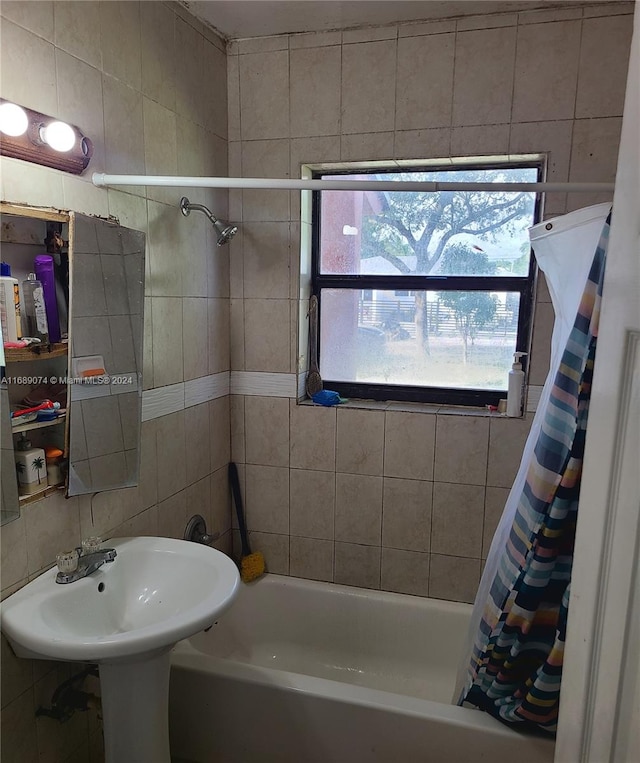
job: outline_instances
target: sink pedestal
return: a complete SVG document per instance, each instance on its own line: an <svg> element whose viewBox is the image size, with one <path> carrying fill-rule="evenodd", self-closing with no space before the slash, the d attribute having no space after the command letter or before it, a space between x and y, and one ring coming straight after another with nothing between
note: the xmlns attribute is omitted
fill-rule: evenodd
<svg viewBox="0 0 640 763"><path fill-rule="evenodd" d="M130 662L108 662L99 664L101 689L106 763L170 763L170 755L168 725L168 703L170 668L170 651L164 649L160 654L156 652L145 659L145 654Z"/></svg>

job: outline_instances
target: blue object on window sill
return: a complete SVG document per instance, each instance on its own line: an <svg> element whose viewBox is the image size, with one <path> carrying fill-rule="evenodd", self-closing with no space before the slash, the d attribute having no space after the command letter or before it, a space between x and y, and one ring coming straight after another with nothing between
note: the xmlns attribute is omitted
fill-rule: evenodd
<svg viewBox="0 0 640 763"><path fill-rule="evenodd" d="M329 407L348 401L346 398L341 398L337 392L329 390L322 390L310 396L314 403Z"/></svg>

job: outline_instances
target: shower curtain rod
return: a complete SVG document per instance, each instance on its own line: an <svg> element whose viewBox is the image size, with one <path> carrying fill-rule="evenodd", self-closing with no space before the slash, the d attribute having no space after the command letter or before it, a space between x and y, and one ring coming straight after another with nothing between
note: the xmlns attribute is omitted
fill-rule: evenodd
<svg viewBox="0 0 640 763"><path fill-rule="evenodd" d="M434 192L444 191L519 192L604 192L614 192L614 183L550 183L546 182L502 183L404 181L349 180L291 179L175 176L149 175L121 175L101 173L93 173L92 178L93 185L100 187L109 186L145 185L150 186L241 189L307 190L320 191L338 190L343 191L363 190L386 191L411 191Z"/></svg>

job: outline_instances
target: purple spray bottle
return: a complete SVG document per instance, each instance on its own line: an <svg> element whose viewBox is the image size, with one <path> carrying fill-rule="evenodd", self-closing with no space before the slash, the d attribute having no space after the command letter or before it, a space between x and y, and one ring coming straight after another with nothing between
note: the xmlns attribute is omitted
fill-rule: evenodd
<svg viewBox="0 0 640 763"><path fill-rule="evenodd" d="M34 268L37 280L42 284L43 288L45 305L49 335L49 341L52 343L60 342L61 336L57 304L54 271L53 257L47 254L35 256L35 261Z"/></svg>

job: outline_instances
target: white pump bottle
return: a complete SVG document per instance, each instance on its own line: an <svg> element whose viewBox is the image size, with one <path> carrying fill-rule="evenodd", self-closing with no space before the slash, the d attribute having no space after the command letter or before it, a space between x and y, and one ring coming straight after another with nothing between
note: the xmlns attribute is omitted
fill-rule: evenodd
<svg viewBox="0 0 640 763"><path fill-rule="evenodd" d="M527 355L527 353L521 352L514 352L514 362L508 376L508 386L506 416L511 417L520 417L522 414L522 402L524 383L524 374L520 360L521 357Z"/></svg>

